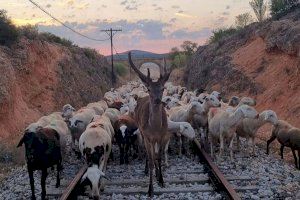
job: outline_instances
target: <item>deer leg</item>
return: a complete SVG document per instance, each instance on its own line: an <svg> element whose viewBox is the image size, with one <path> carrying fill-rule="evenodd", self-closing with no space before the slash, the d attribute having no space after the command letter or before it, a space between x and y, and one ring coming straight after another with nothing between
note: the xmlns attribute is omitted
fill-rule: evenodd
<svg viewBox="0 0 300 200"><path fill-rule="evenodd" d="M46 199L46 179L48 174L47 173L47 168L46 168L42 170L41 185L42 192L41 193L41 199L44 200Z"/></svg>
<svg viewBox="0 0 300 200"><path fill-rule="evenodd" d="M163 152L163 148L160 148L160 150L158 156L158 160L159 174L159 185L162 187L164 187L164 182L162 172L162 168L161 159L162 161L161 157Z"/></svg>
<svg viewBox="0 0 300 200"><path fill-rule="evenodd" d="M272 135L271 137L267 142L267 147L266 154L269 154L269 146L276 138L276 136Z"/></svg>
<svg viewBox="0 0 300 200"><path fill-rule="evenodd" d="M150 177L149 183L148 196L152 198L154 194L153 183L153 177L154 161L154 155L153 148L150 147L150 149L148 146L147 151L149 162L149 168L150 174L148 175L150 175L149 179Z"/></svg>
<svg viewBox="0 0 300 200"><path fill-rule="evenodd" d="M284 145L281 145L280 149L280 153L281 159L283 159L283 155Z"/></svg>
<svg viewBox="0 0 300 200"><path fill-rule="evenodd" d="M292 148L291 150L292 150L293 155L296 168L298 168L298 167L297 164L298 166L297 157L295 151L296 150Z"/></svg>
<svg viewBox="0 0 300 200"><path fill-rule="evenodd" d="M33 174L33 170L29 167L28 166L28 171L29 175L30 183L32 195L31 199L34 200L36 200L35 194L34 179Z"/></svg>

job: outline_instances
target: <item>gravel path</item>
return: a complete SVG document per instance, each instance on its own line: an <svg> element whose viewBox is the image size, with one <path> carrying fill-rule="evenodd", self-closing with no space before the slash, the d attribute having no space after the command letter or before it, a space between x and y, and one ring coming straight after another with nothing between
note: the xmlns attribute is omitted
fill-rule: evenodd
<svg viewBox="0 0 300 200"><path fill-rule="evenodd" d="M294 165L280 159L277 152L271 151L270 155L265 155L265 144L258 144L256 147L256 157L246 157L244 140L242 143L241 151L235 154L235 162L230 162L229 157L225 155L223 161L215 161L225 175L232 176L248 176L253 179L250 181L230 181L234 187L251 186L256 189L240 192L242 199L284 199L289 200L300 199L300 170L295 169ZM30 199L31 194L26 166L13 168L11 172L0 185L0 200L13 199ZM165 179L177 178L181 179L186 178L205 177L208 175L199 172L203 171L203 166L199 163L198 159L183 157L172 155L169 162L170 166L165 169L164 176ZM137 160L132 161L129 165L119 165L118 160L109 162L106 174L113 181L128 179L149 179L144 174L144 162ZM197 193L171 193L154 196L154 199L222 199L220 194L212 192L199 192ZM66 185L74 176L79 169L83 161L77 160L74 154L67 154L61 181L62 185ZM102 195L100 199L148 199L147 195L142 194L128 195L114 194L112 195ZM209 187L210 183L204 183L170 184L166 183L166 188L194 188ZM36 198L40 200L40 173L35 171ZM49 170L49 175L47 179L47 188L55 186L55 171ZM106 190L112 189L137 188L136 185L117 186L113 185L106 185ZM154 180L154 190L161 189ZM115 158L117 158L117 148L114 146ZM192 173L182 173L182 171L189 171ZM88 199L88 197L82 197L81 199Z"/></svg>

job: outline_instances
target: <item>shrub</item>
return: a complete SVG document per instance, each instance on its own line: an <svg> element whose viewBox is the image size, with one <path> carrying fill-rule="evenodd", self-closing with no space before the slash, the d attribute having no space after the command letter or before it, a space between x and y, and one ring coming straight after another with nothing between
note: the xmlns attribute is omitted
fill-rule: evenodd
<svg viewBox="0 0 300 200"><path fill-rule="evenodd" d="M209 43L212 44L210 43L215 43L219 41L224 38L234 34L237 32L237 29L236 29L232 27L228 28L224 28L218 29L213 31L213 35L209 38Z"/></svg>
<svg viewBox="0 0 300 200"><path fill-rule="evenodd" d="M19 28L20 32L20 35L24 36L29 39L33 39L32 40L38 37L39 33L38 32L38 28L39 27L30 25L26 25Z"/></svg>
<svg viewBox="0 0 300 200"><path fill-rule="evenodd" d="M176 55L172 61L172 66L176 68L181 68L186 66L188 58L187 60L188 55L187 57L187 55L183 53L178 53L180 54Z"/></svg>
<svg viewBox="0 0 300 200"><path fill-rule="evenodd" d="M69 47L73 46L73 42L67 39L63 38L61 38L53 34L48 32L43 32L45 33L40 33L40 38L43 40L45 40L49 42L53 42L58 43L64 46Z"/></svg>
<svg viewBox="0 0 300 200"><path fill-rule="evenodd" d="M283 14L298 5L299 5L299 0L271 0L270 5L271 16L276 17L278 15Z"/></svg>
<svg viewBox="0 0 300 200"><path fill-rule="evenodd" d="M96 58L97 52L95 49L87 48L83 48L84 53L88 58L92 60Z"/></svg>
<svg viewBox="0 0 300 200"><path fill-rule="evenodd" d="M0 45L10 46L12 44L17 41L19 37L19 33L18 30L15 25L12 24L11 20L7 17L6 12L5 10L0 10Z"/></svg>
<svg viewBox="0 0 300 200"><path fill-rule="evenodd" d="M115 72L118 74L116 75L122 76L126 76L128 72L126 65L122 63L116 63L114 64Z"/></svg>

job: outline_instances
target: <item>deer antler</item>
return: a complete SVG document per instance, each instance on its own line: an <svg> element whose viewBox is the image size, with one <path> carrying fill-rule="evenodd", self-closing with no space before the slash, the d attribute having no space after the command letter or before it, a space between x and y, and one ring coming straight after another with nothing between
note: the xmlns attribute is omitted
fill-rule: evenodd
<svg viewBox="0 0 300 200"><path fill-rule="evenodd" d="M129 63L130 65L133 69L138 75L141 80L145 83L149 84L149 80L151 80L150 77L150 72L148 67L148 77L145 76L134 64L131 57L131 52L129 52L128 55Z"/></svg>
<svg viewBox="0 0 300 200"><path fill-rule="evenodd" d="M167 59L163 58L164 64L163 68L164 72L163 76L161 72L159 80L160 81L164 82L162 83L168 82L166 81L170 78L169 77L172 71L171 68L169 72L167 72L167 69L166 60Z"/></svg>

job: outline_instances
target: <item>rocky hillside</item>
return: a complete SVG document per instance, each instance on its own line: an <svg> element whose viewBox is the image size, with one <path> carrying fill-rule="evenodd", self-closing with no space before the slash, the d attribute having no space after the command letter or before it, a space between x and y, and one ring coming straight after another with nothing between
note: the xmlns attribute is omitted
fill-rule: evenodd
<svg viewBox="0 0 300 200"><path fill-rule="evenodd" d="M37 119L42 115L60 110L64 104L70 103L76 107L80 107L90 102L99 100L110 87L109 82L109 67L105 57L89 49L84 49L74 46L67 47L60 44L39 39L30 39L23 37L15 44L9 48L0 45L0 138L12 138L22 130L30 123Z"/></svg>
<svg viewBox="0 0 300 200"><path fill-rule="evenodd" d="M196 53L193 57L186 70L184 80L186 84L190 89L199 88L205 88L209 90L219 90L228 97L233 95L246 96L250 96L256 98L258 102L257 109L261 111L265 109L272 109L277 112L280 118L287 120L291 123L299 126L300 120L300 7L299 9L286 15L276 20L269 20L262 23L254 23L239 32L216 43L199 47Z"/></svg>

